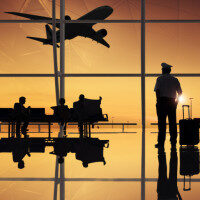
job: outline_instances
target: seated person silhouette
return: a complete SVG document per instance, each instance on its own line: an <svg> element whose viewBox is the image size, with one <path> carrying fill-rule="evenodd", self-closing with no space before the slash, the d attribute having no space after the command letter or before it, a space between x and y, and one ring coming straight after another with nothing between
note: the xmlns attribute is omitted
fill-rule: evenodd
<svg viewBox="0 0 200 200"><path fill-rule="evenodd" d="M13 143L13 147L12 147L13 149L12 150L13 162L17 162L18 163L18 167L19 169L23 169L25 167L23 159L27 154L30 158L30 154L29 152L27 143L23 141L15 141L17 142Z"/></svg>
<svg viewBox="0 0 200 200"><path fill-rule="evenodd" d="M66 124L68 121L70 117L69 114L69 109L67 105L65 105L65 100L64 98L60 98L59 100L59 104L60 105L51 107L54 111L54 116L60 123L61 121L61 126L63 126L64 133L66 136Z"/></svg>
<svg viewBox="0 0 200 200"><path fill-rule="evenodd" d="M88 122L92 123L99 120L97 119L100 117L102 117L102 111L100 107L101 102L102 98L100 96L99 100L86 99L84 95L82 93L79 97L79 101L73 103L73 108L75 109L75 113L76 117L78 120L78 124L80 136L80 138L83 138L83 124L84 122Z"/></svg>
<svg viewBox="0 0 200 200"><path fill-rule="evenodd" d="M14 118L16 121L16 137L19 138L20 138L20 129L21 127L21 132L26 138L27 134L28 129L27 128L29 123L30 111L30 106L27 108L26 109L24 105L26 101L26 98L22 96L22 97L19 98L19 103L15 103L14 106ZM22 127L21 124L21 123L23 123Z"/></svg>
<svg viewBox="0 0 200 200"><path fill-rule="evenodd" d="M79 97L79 101L76 102L76 103L75 102L73 106L74 108L76 104L76 111L77 110L76 114L78 118L78 125L80 136L80 138L83 138L83 124L85 113L84 107L85 97L82 93Z"/></svg>
<svg viewBox="0 0 200 200"><path fill-rule="evenodd" d="M166 154L164 150L164 148L159 148L158 151L158 156L159 168L158 170L159 174L157 184L157 188L158 200L178 200L182 199L178 190L177 183L177 153L176 148L172 148L171 150L170 161L169 178L167 178L167 171Z"/></svg>

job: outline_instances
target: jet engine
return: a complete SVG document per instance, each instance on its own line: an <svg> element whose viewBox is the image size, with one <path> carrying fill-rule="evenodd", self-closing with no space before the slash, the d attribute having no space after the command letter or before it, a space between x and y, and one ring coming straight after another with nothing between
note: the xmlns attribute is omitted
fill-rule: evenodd
<svg viewBox="0 0 200 200"><path fill-rule="evenodd" d="M103 38L104 37L107 35L107 30L105 29L101 29L97 31L97 34L101 37Z"/></svg>

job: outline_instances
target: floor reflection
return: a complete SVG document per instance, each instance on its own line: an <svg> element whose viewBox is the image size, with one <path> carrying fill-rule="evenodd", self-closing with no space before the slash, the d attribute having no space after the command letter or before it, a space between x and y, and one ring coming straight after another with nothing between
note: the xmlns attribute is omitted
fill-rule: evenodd
<svg viewBox="0 0 200 200"><path fill-rule="evenodd" d="M198 147L181 147L177 145L177 149L172 149L168 138L164 149L159 149L154 148L157 135L146 132L146 162L145 193L145 198L141 199L142 181L140 177L141 171L140 159L141 153L141 135L138 130L138 134L126 134L96 135L101 139L110 140L110 146L103 156L101 149L94 149L89 146L87 154L91 156L88 160L88 168L83 168L84 156L84 152L81 147L72 153L68 153L67 148L64 153L66 168L65 167L66 178L62 181L65 181L65 185L66 199L106 199L106 198L118 200L125 199L139 199L143 200L160 199L181 199L188 200L197 198L199 194L200 177L199 170L199 151ZM0 193L0 197L4 199L13 199L5 192L7 187L11 189L15 199L24 199L24 197L31 199L37 198L34 194L39 193L38 199L52 199L54 187L54 182L57 181L59 187L60 179L56 180L54 174L55 168L55 156L48 153L52 152L56 155L62 153L63 148L51 147L46 147L44 153L35 153L39 150L37 146L31 145L31 157L25 156L23 159L26 164L24 170L18 170L16 164L13 164L12 151L9 151L8 144L3 147L7 148L7 152L0 154L1 158ZM107 163L104 167L104 157ZM93 157L99 152L98 157ZM91 160L96 162L91 164Z"/></svg>
<svg viewBox="0 0 200 200"><path fill-rule="evenodd" d="M159 148L158 151L158 161L159 165L158 169L158 177L157 186L158 200L165 199L178 199L178 197L180 197L179 199L181 199L179 191L177 185L177 163L178 161L177 156L177 152L176 148L172 148L171 150L169 166L169 177L167 174L167 167L166 154L164 148Z"/></svg>

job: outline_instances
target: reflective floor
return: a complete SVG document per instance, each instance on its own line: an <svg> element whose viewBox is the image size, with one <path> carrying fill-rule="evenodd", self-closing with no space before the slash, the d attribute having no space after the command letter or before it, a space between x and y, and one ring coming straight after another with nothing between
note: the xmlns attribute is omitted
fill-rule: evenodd
<svg viewBox="0 0 200 200"><path fill-rule="evenodd" d="M65 193L66 199L118 199L141 199L141 143L142 145L141 129L128 129L127 132L138 132L136 133L124 133L102 134L96 134L92 137L97 137L104 140L110 140L110 147L104 150L105 165L99 162L89 164L88 168L83 168L81 161L75 159L75 154L69 153L65 159ZM146 129L146 163L145 170L146 174L145 183L145 199L177 199L179 193L182 199L197 199L199 194L198 190L200 184L199 167L199 152L197 148L193 149L180 149L179 144L176 149L171 150L169 139L167 135L165 150L160 150L153 148L156 141L157 134L151 132L156 130L150 129ZM11 153L0 153L1 164L0 179L0 199L53 199L55 164L55 155L51 155L52 147L47 147L45 153L32 153L30 157L26 156L24 159L25 165L24 169L18 169L16 163L13 162ZM186 182L185 189L191 189L184 192L184 178L183 174L191 175L191 185L189 185L189 177L186 175ZM106 131L120 132L120 131L111 129ZM7 136L2 133L2 137ZM75 137L77 135L69 135Z"/></svg>

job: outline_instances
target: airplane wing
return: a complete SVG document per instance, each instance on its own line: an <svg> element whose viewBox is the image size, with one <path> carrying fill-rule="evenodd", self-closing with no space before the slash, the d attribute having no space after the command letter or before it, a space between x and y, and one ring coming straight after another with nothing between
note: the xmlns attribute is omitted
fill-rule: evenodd
<svg viewBox="0 0 200 200"><path fill-rule="evenodd" d="M29 14L16 12L4 12L6 13L22 17L27 18L33 20L52 20L52 18L48 17L41 16ZM60 24L58 23L56 23L56 27L59 28L60 28ZM48 23L51 24L53 23Z"/></svg>
<svg viewBox="0 0 200 200"><path fill-rule="evenodd" d="M105 19L112 14L113 10L110 6L103 6L99 7L86 14L76 20L103 20ZM92 26L97 23L92 23L90 25Z"/></svg>
<svg viewBox="0 0 200 200"><path fill-rule="evenodd" d="M28 14L24 13L14 12L4 12L6 13L18 16L26 18L33 20L52 20L52 18L41 16Z"/></svg>
<svg viewBox="0 0 200 200"><path fill-rule="evenodd" d="M92 35L90 36L86 36L89 38L97 42L98 43L99 43L109 48L110 46L104 39L96 35Z"/></svg>

